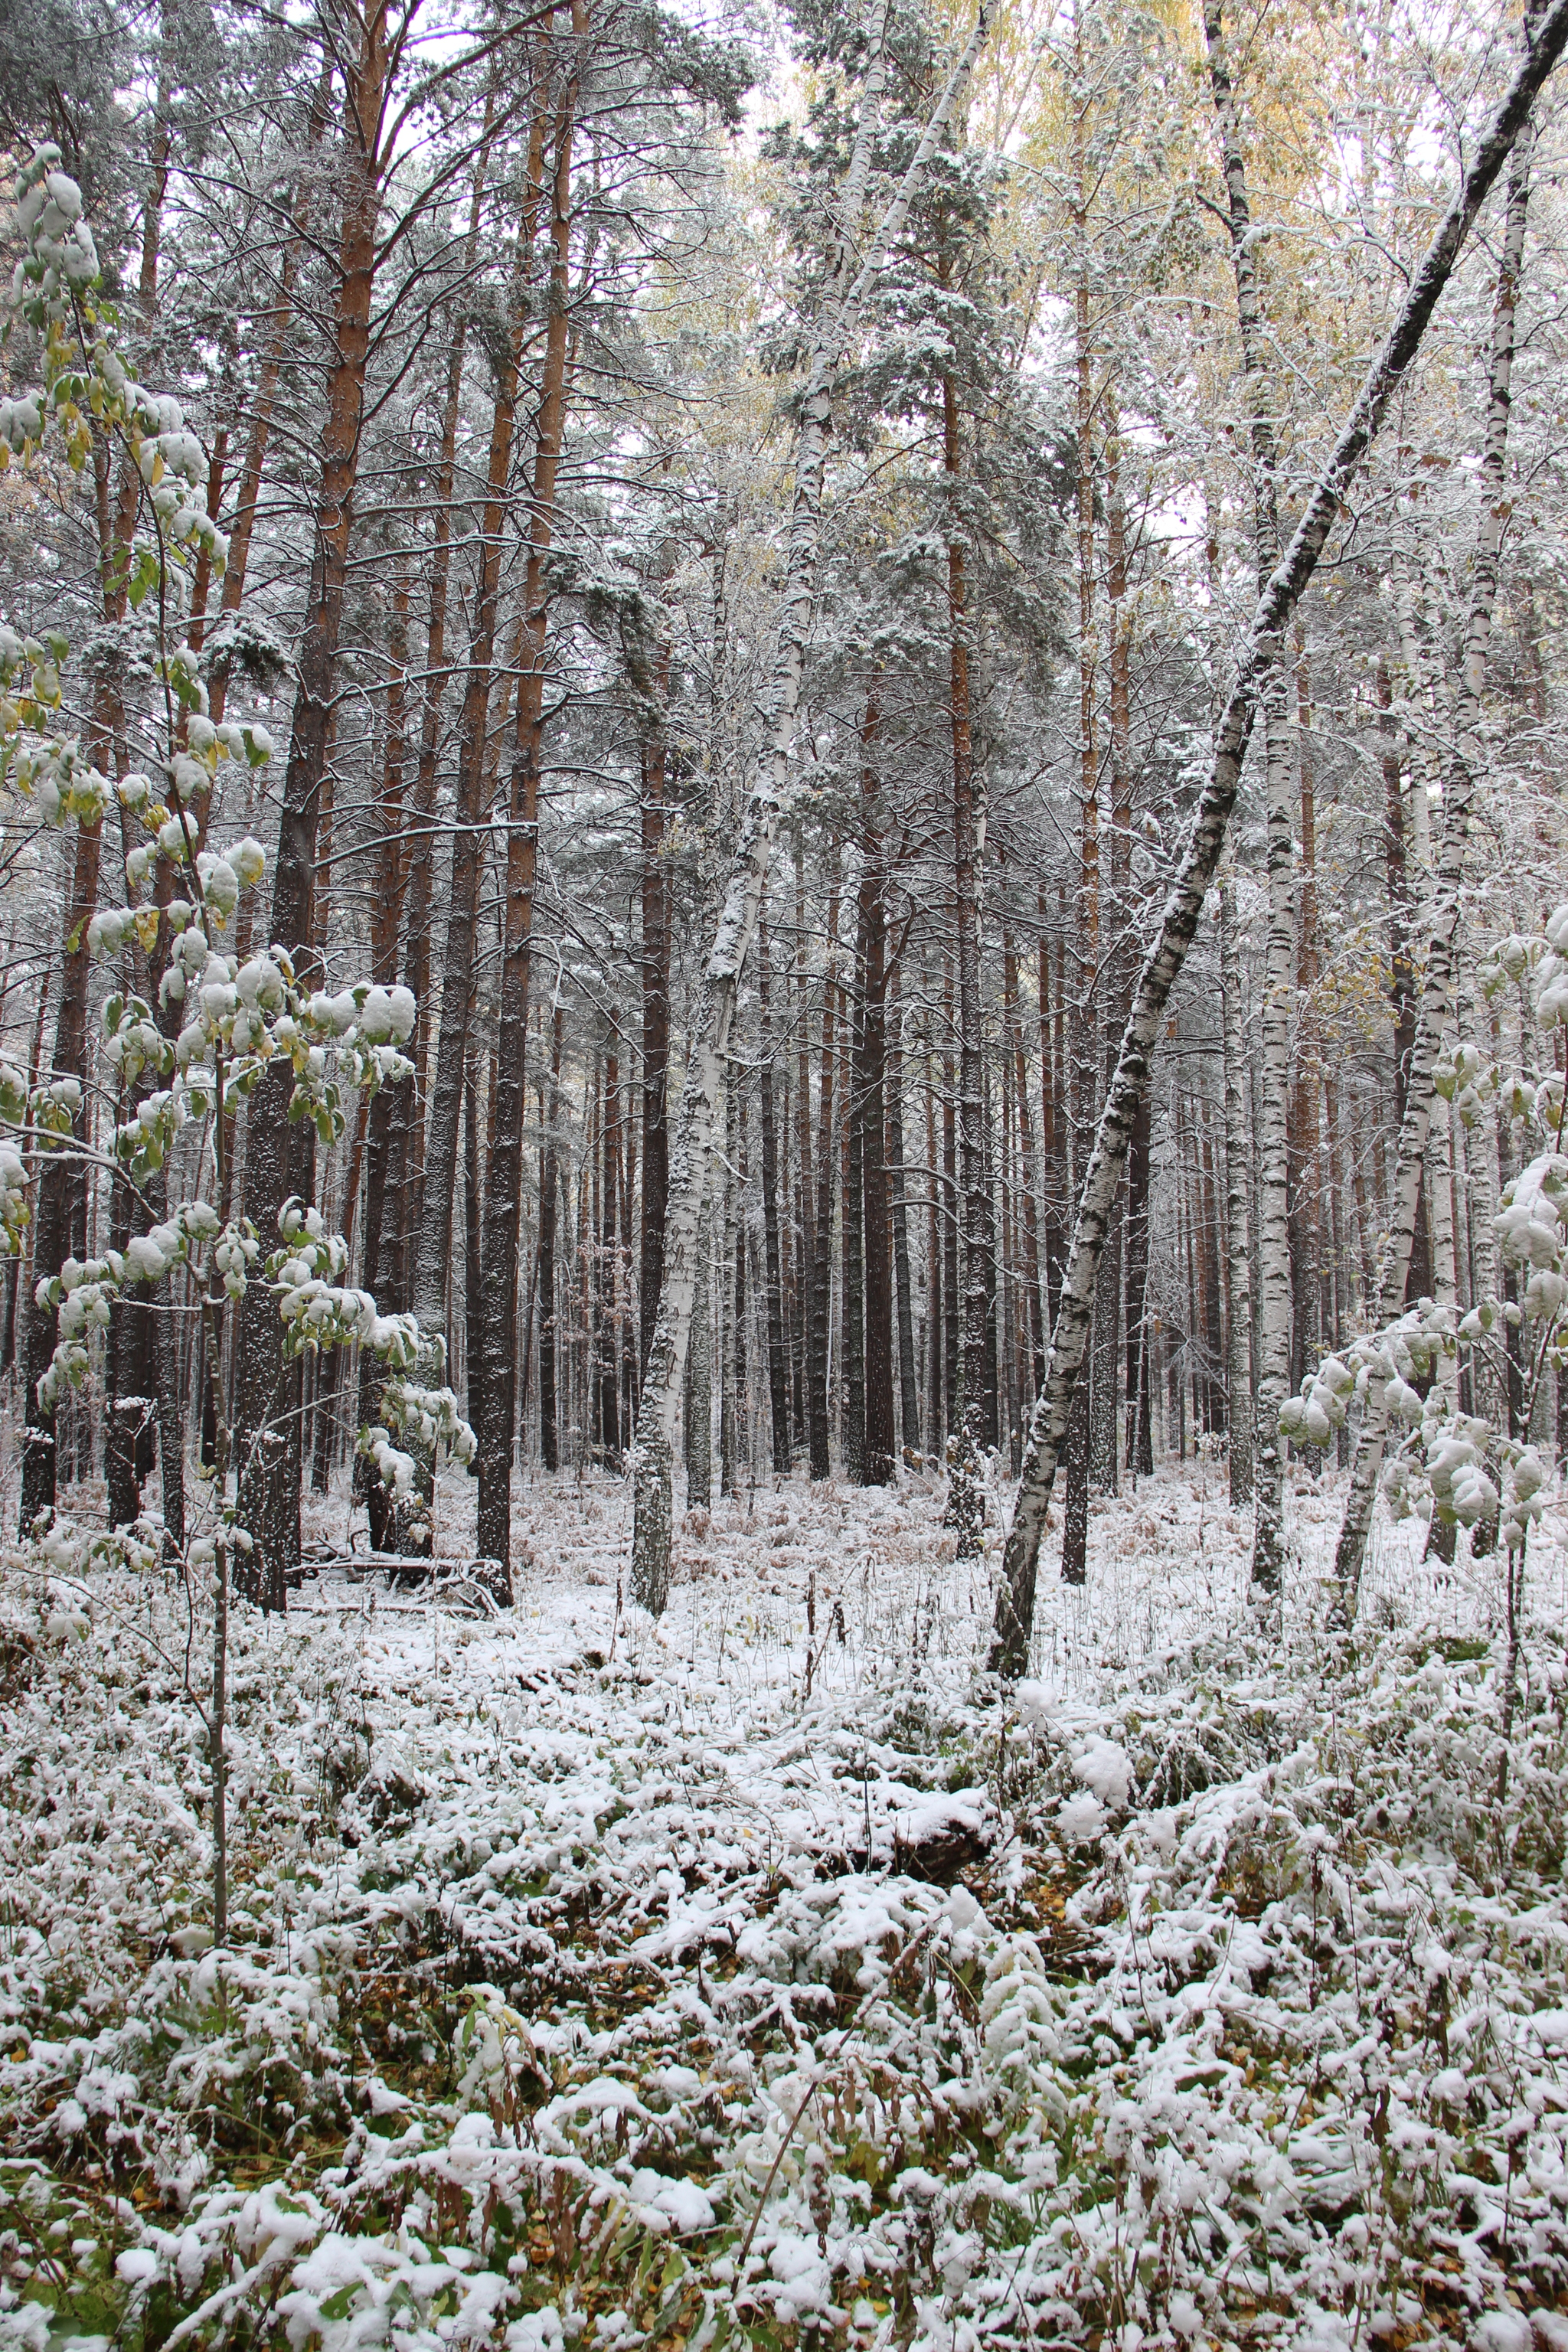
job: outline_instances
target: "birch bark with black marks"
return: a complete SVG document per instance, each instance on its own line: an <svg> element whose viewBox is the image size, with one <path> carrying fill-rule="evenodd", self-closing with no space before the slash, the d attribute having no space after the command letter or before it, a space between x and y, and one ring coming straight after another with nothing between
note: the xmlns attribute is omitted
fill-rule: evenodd
<svg viewBox="0 0 1568 2352"><path fill-rule="evenodd" d="M984 9L933 110L900 188L857 271L850 242L860 224L886 75L887 0L877 7L869 72L843 194L841 219L847 226L837 245L821 321L816 332L796 433L785 607L773 672L774 701L770 746L752 790L714 941L703 972L672 1167L660 1301L639 1413L634 1461L635 1507L631 1587L634 1600L656 1614L662 1613L668 1590L673 1444L689 1340L698 1232L707 1185L716 1108L742 971L761 906L777 819L784 800L806 648L815 613L821 499L831 432L831 393L839 360L855 335L869 292L900 234L985 36Z"/></svg>
<svg viewBox="0 0 1568 2352"><path fill-rule="evenodd" d="M1245 1059L1240 969L1233 881L1226 879L1221 887L1219 909L1228 1296L1227 1360L1229 1484L1231 1502L1240 1507L1253 1497L1253 1400L1251 1369L1251 1283L1247 1185L1248 1149L1242 1090Z"/></svg>
<svg viewBox="0 0 1568 2352"><path fill-rule="evenodd" d="M1283 631L1261 650L1259 689L1265 736L1265 822L1269 908L1261 1027L1263 1118L1258 1141L1260 1208L1259 1234L1260 1350L1257 1368L1252 1580L1261 1592L1278 1593L1284 1575L1283 1454L1278 1422L1289 1387L1292 1307L1289 1192L1289 1098L1296 947L1293 782ZM1254 476L1254 537L1260 593L1279 563L1278 447L1265 344L1265 327L1237 102L1225 44L1222 0L1205 0L1205 26L1227 209Z"/></svg>
<svg viewBox="0 0 1568 2352"><path fill-rule="evenodd" d="M1026 1668L1039 1549L1068 1416L1084 1355L1099 1258L1166 1003L1190 949L1220 856L1238 786L1266 650L1279 638L1315 571L1349 484L1376 435L1390 400L1408 372L1479 209L1528 122L1534 99L1568 45L1568 0L1555 0L1535 26L1521 68L1470 152L1469 164L1415 272L1349 416L1316 478L1287 551L1259 600L1219 719L1209 772L1154 942L1143 964L1105 1109L1082 1186L1045 1388L1037 1402L1005 1547L990 1658L992 1669L1015 1677Z"/></svg>

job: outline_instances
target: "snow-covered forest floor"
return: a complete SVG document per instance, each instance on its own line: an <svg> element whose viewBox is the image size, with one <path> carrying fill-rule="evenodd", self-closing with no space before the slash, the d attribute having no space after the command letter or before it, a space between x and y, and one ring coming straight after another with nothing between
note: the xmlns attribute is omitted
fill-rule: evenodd
<svg viewBox="0 0 1568 2352"><path fill-rule="evenodd" d="M994 1561L955 1564L934 1488L910 1479L894 1495L772 1483L679 1529L671 1609L657 1628L624 1607L627 1491L602 1475L519 1486L519 1607L496 1621L333 1572L307 1582L283 1622L235 1612L230 1948L211 1951L206 1742L184 1675L202 1689L209 1628L175 1576L97 1570L79 1581L9 1554L0 1587L0 2343L445 2345L488 2340L515 2352L799 2346L1269 2343L1394 2347L1443 2336L1507 2352L1568 2343L1568 1939L1562 1885L1568 1772L1562 1507L1534 1539L1505 1786L1500 1564L1420 1565L1408 1533L1382 1524L1355 1640L1331 1638L1322 1601L1339 1496L1302 1475L1290 1500L1295 1559L1282 1623L1248 1613L1243 1534L1217 1464L1186 1464L1094 1512L1088 1589L1067 1593L1045 1563L1035 1677L1005 1696L983 1675ZM443 1480L440 1548L461 1554L468 1485ZM342 1548L347 1505L333 1497L307 1532Z"/></svg>

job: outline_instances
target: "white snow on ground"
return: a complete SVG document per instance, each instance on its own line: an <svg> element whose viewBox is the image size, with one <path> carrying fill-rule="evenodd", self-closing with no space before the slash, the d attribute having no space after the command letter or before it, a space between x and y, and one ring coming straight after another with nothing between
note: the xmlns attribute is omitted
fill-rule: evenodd
<svg viewBox="0 0 1568 2352"><path fill-rule="evenodd" d="M0 2340L261 2332L293 2345L504 2343L507 2352L834 2337L857 2346L1268 2340L1307 2347L1464 2338L1507 2352L1568 2305L1568 1938L1561 1892L1568 1785L1562 1511L1548 1522L1532 1570L1506 1792L1500 1801L1503 1586L1499 1563L1421 1564L1409 1531L1382 1525L1355 1644L1330 1642L1321 1601L1339 1496L1302 1475L1290 1503L1296 1563L1282 1624L1248 1615L1243 1529L1209 1464L1166 1472L1092 1515L1089 1584L1072 1592L1044 1565L1034 1673L1007 1696L984 1679L994 1559L956 1564L931 1488L764 1487L684 1524L669 1612L657 1626L626 1610L626 1489L595 1475L518 1488L515 1613L494 1621L332 1571L305 1585L283 1624L236 1614L232 1949L201 1949L209 1912L208 1769L183 1670L203 1686L207 1624L174 1576L51 1578L14 1559L0 1598L0 2118L8 2149ZM460 1476L442 1483L440 1549L462 1557L470 1494ZM311 1535L342 1546L343 1504L313 1505Z"/></svg>

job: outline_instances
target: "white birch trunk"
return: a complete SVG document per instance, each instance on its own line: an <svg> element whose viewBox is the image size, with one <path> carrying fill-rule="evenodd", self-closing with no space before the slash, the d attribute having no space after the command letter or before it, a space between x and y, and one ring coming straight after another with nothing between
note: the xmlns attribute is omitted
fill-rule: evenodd
<svg viewBox="0 0 1568 2352"><path fill-rule="evenodd" d="M843 223L824 320L815 339L795 446L794 502L788 548L786 602L773 677L774 713L771 744L751 793L713 945L704 971L671 1170L661 1291L633 1451L635 1508L631 1588L633 1601L658 1615L668 1601L673 1446L690 1327L698 1229L707 1186L714 1117L743 961L756 926L778 816L784 798L806 647L814 615L822 487L831 433L830 396L834 375L889 249L898 237L986 33L984 6L964 52L947 82L898 192L851 283L851 243L862 212L886 72L886 2L878 11L874 55L845 187Z"/></svg>
<svg viewBox="0 0 1568 2352"><path fill-rule="evenodd" d="M1532 133L1526 124L1517 138L1510 176L1505 229L1494 310L1487 432L1481 478L1486 502L1477 548L1445 781L1442 843L1435 879L1421 997L1397 1155L1389 1228L1379 1273L1377 1322L1384 1327L1404 1311L1433 1098L1432 1074L1449 1011L1470 806L1485 756L1479 730L1507 501L1505 474L1517 299L1523 256ZM1346 1624L1353 1620L1387 1430L1385 1385L1374 1370L1368 1382L1335 1559L1334 1617Z"/></svg>
<svg viewBox="0 0 1568 2352"><path fill-rule="evenodd" d="M1032 1625L1039 1545L1089 1324L1098 1264L1166 1003L1184 961L1217 866L1235 799L1266 653L1279 640L1316 567L1346 489L1419 349L1429 319L1482 204L1528 121L1532 101L1568 43L1568 0L1552 0L1510 90L1472 150L1468 168L1409 286L1406 297L1333 449L1321 468L1286 554L1261 597L1218 724L1212 763L1183 858L1165 901L1160 929L1142 969L1080 1196L1044 1388L1032 1414L1027 1452L1005 1547L990 1661L993 1669L1015 1676L1025 1670Z"/></svg>
<svg viewBox="0 0 1568 2352"><path fill-rule="evenodd" d="M686 1397L685 1444L687 1475L687 1508L708 1510L711 1505L711 1311L710 1303L711 1201L705 1202L700 1222L693 1292L693 1314Z"/></svg>
<svg viewBox="0 0 1568 2352"><path fill-rule="evenodd" d="M1230 1496L1234 1505L1245 1505L1253 1495L1253 1405L1251 1369L1251 1277L1247 1189L1247 1150L1243 1099L1245 1060L1239 960L1236 929L1234 884L1226 880L1220 892L1220 931L1227 1250L1230 1297L1227 1349Z"/></svg>
<svg viewBox="0 0 1568 2352"><path fill-rule="evenodd" d="M1261 1034L1261 1104L1258 1255L1259 1307L1253 1468L1255 1527L1251 1572L1254 1584L1263 1593L1278 1593L1283 1577L1283 1460L1278 1423L1289 1384L1292 1304L1288 1198L1289 1172L1287 1113L1295 992L1296 894L1294 863L1296 805L1289 698L1282 634L1267 646L1259 692L1265 729L1267 867L1269 906ZM1234 90L1226 53L1221 0L1205 0L1205 28L1228 207L1238 327L1251 423L1256 548L1260 590L1279 562L1278 453L1247 191Z"/></svg>
<svg viewBox="0 0 1568 2352"><path fill-rule="evenodd" d="M1254 1538L1250 1577L1258 1592L1276 1595L1282 1587L1284 1559L1283 1451L1279 1421L1289 1392L1292 1326L1292 1293L1289 1223L1288 1107L1295 988L1294 794L1284 676L1277 659L1271 665L1263 688L1266 744L1266 834L1269 909L1261 1033L1258 1271L1260 1309L1254 1446Z"/></svg>

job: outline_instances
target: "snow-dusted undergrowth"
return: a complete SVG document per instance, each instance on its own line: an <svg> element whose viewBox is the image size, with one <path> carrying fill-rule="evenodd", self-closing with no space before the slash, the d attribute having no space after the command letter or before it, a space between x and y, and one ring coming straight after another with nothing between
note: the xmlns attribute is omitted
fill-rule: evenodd
<svg viewBox="0 0 1568 2352"><path fill-rule="evenodd" d="M189 1619L179 1580L104 1573L79 1588L8 1562L0 1614L0 2110L8 2275L0 2335L26 2347L111 2334L124 2340L600 2347L918 2342L934 2347L1264 2338L1302 2346L1472 2337L1492 2352L1568 2344L1568 1940L1561 1894L1568 1783L1559 1526L1538 1544L1505 1786L1496 1568L1417 1568L1402 1533L1384 1529L1355 1643L1327 1643L1316 1580L1331 1541L1335 1499L1306 1485L1292 1501L1299 1564L1282 1627L1247 1620L1238 1530L1214 1472L1188 1469L1099 1513L1088 1594L1044 1593L1036 1678L1005 1698L977 1673L991 1615L988 1562L954 1565L929 1492L765 1491L684 1528L670 1613L657 1630L621 1608L625 1491L595 1479L522 1496L521 1603L512 1620L477 1622L373 1585L319 1580L280 1624L239 1614L235 1630L231 1950L205 1950L207 1777L200 1723L181 1688Z"/></svg>

